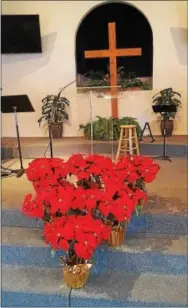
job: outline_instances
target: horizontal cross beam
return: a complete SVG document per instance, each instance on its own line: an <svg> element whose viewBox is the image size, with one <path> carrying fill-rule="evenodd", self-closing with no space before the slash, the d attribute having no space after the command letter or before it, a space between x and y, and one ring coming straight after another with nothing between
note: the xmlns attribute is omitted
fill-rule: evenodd
<svg viewBox="0 0 188 308"><path fill-rule="evenodd" d="M142 54L142 49L140 48L127 48L123 49L117 49L110 51L112 50L99 50L89 51L85 51L85 57L88 58L105 58L116 57L133 56L141 56Z"/></svg>

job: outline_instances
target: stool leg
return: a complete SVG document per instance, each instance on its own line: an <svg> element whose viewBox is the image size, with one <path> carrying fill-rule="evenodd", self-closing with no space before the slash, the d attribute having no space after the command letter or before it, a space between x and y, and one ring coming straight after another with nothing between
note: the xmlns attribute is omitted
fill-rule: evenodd
<svg viewBox="0 0 188 308"><path fill-rule="evenodd" d="M129 153L129 131L127 128L125 131L125 139L126 137L125 144L125 154L128 155Z"/></svg>
<svg viewBox="0 0 188 308"><path fill-rule="evenodd" d="M119 159L120 153L122 140L123 136L123 129L121 129L120 133L120 137L118 147L116 158L116 163Z"/></svg>
<svg viewBox="0 0 188 308"><path fill-rule="evenodd" d="M127 139L127 130L125 129L123 129L123 143L124 151L123 155L126 156L127 154L127 142L129 142L125 139Z"/></svg>
<svg viewBox="0 0 188 308"><path fill-rule="evenodd" d="M140 155L139 146L137 132L136 128L134 128L134 135L135 139L136 153L138 155Z"/></svg>
<svg viewBox="0 0 188 308"><path fill-rule="evenodd" d="M132 134L132 130L133 129L129 128L129 154L132 155L133 155L133 141L132 143L133 139L131 138L133 138Z"/></svg>

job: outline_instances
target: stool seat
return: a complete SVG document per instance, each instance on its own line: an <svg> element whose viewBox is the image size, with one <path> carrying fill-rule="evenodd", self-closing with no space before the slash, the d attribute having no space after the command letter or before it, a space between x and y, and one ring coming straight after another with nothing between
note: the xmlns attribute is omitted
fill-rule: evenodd
<svg viewBox="0 0 188 308"><path fill-rule="evenodd" d="M121 125L120 128L136 128L138 126L134 125Z"/></svg>
<svg viewBox="0 0 188 308"><path fill-rule="evenodd" d="M117 153L116 157L116 161L118 161L120 157L120 155L123 151L123 155L133 155L134 149L136 155L139 155L139 147L137 133L137 126L135 125L121 125L120 128L120 136Z"/></svg>

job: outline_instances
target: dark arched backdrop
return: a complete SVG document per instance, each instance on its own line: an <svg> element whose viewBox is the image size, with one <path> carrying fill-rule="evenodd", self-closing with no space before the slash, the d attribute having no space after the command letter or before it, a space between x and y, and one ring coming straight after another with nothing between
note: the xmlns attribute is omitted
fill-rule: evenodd
<svg viewBox="0 0 188 308"><path fill-rule="evenodd" d="M136 57L119 57L117 61L117 66L124 66L126 72L135 72L138 77L152 77L153 73L153 39L152 30L149 23L144 15L134 7L125 3L107 3L98 6L88 13L81 23L77 32L76 39L76 62L77 74L83 74L91 70L97 70L102 71L106 70L108 63L108 59L85 59L84 54L85 50L96 50L107 49L109 48L108 41L108 22L116 22L116 28L117 48L121 48L142 47L142 56Z"/></svg>

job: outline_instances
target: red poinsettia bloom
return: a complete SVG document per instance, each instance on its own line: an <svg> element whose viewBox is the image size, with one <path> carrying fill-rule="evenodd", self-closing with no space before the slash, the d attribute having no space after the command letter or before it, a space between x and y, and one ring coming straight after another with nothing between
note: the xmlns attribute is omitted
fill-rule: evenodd
<svg viewBox="0 0 188 308"><path fill-rule="evenodd" d="M22 210L23 214L28 214L31 206L32 200L32 194L27 194L29 195L26 195L22 205Z"/></svg>
<svg viewBox="0 0 188 308"><path fill-rule="evenodd" d="M106 201L102 201L101 203L100 201L99 208L99 209L103 215L103 216L107 217L112 211L112 204L110 202Z"/></svg>
<svg viewBox="0 0 188 308"><path fill-rule="evenodd" d="M83 258L81 259L89 260L91 257L93 253L93 249L89 246L88 242L83 242L85 243L75 243L74 248L74 250L78 258Z"/></svg>

